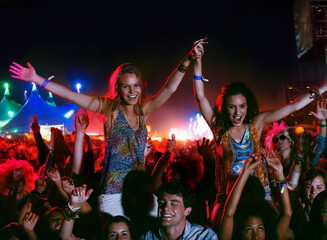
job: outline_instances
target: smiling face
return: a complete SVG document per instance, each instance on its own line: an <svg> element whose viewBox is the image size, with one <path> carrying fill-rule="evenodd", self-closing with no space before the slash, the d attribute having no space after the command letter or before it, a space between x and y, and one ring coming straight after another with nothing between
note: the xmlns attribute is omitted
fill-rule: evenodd
<svg viewBox="0 0 327 240"><path fill-rule="evenodd" d="M120 96L121 101L125 104L128 105L136 105L141 97L142 92L139 80L135 74L128 73L125 73L120 77L119 81L119 85L118 92Z"/></svg>
<svg viewBox="0 0 327 240"><path fill-rule="evenodd" d="M305 190L307 199L311 202L311 205L314 199L320 192L325 190L325 186L323 178L321 176L317 176L312 180L307 181L306 183Z"/></svg>
<svg viewBox="0 0 327 240"><path fill-rule="evenodd" d="M260 240L264 240L265 238L265 228L262 219L256 216L251 216L247 218L244 224L244 228L242 232L242 238L245 240L255 239Z"/></svg>
<svg viewBox="0 0 327 240"><path fill-rule="evenodd" d="M159 221L163 227L168 228L174 228L179 227L183 229L184 229L186 222L186 218L190 213L192 209L191 207L185 208L183 201L183 198L177 195L173 195L165 193L164 193L162 198L158 201L159 205L158 211Z"/></svg>
<svg viewBox="0 0 327 240"><path fill-rule="evenodd" d="M247 102L245 97L241 94L235 94L237 95L232 95L227 97L226 100L226 107L228 115L228 117L234 126L240 126L242 125L247 113Z"/></svg>
<svg viewBox="0 0 327 240"><path fill-rule="evenodd" d="M120 223L113 223L109 225L108 232L109 232L108 236L108 240L114 240L118 239L129 240L131 239L131 234L126 223L122 222L118 222Z"/></svg>
<svg viewBox="0 0 327 240"><path fill-rule="evenodd" d="M64 217L63 218L63 213L55 211L56 212L51 213L51 215L49 219L49 229L53 232L58 232L60 230Z"/></svg>

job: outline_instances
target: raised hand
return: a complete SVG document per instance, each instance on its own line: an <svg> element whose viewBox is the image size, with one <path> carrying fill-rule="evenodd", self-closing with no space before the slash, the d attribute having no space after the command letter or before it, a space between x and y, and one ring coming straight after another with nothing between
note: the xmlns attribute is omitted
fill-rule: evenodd
<svg viewBox="0 0 327 240"><path fill-rule="evenodd" d="M87 112L84 113L80 115L75 117L75 128L77 132L80 131L86 131L84 130L88 127L89 123L89 118Z"/></svg>
<svg viewBox="0 0 327 240"><path fill-rule="evenodd" d="M26 212L22 221L22 225L25 231L28 232L33 231L36 224L39 218L39 216L32 212L31 211L31 203L29 203L27 208Z"/></svg>
<svg viewBox="0 0 327 240"><path fill-rule="evenodd" d="M316 113L311 111L310 111L312 115L318 119L319 121L323 121L325 120L326 122L327 116L327 105L326 101L322 100L321 101L317 101L317 111Z"/></svg>
<svg viewBox="0 0 327 240"><path fill-rule="evenodd" d="M63 177L62 179L61 177L61 182L63 190L68 194L71 195L73 190L75 189L75 187L73 179L72 179L68 177Z"/></svg>
<svg viewBox="0 0 327 240"><path fill-rule="evenodd" d="M261 160L262 156L261 155L257 155L253 154L245 160L243 167L242 173L249 174L249 176L260 163L261 163L262 159Z"/></svg>
<svg viewBox="0 0 327 240"><path fill-rule="evenodd" d="M28 62L27 65L28 68L26 68L17 63L13 62L11 66L10 64L10 68L9 70L15 75L11 75L11 77L19 79L26 81L32 81L37 75L37 74L33 66Z"/></svg>
<svg viewBox="0 0 327 240"><path fill-rule="evenodd" d="M202 143L200 146L200 141L198 140L196 140L197 149L200 155L205 156L207 156L211 154L212 152L212 147L213 141L209 141L211 140L204 137L202 139Z"/></svg>
<svg viewBox="0 0 327 240"><path fill-rule="evenodd" d="M175 136L173 133L170 140L169 138L167 141L167 152L170 153L171 153L175 146L176 141L175 140Z"/></svg>
<svg viewBox="0 0 327 240"><path fill-rule="evenodd" d="M82 204L87 201L90 195L93 191L93 189L89 189L87 193L86 190L86 186L84 183L84 185L80 187L76 187L72 192L70 204L73 208L81 207Z"/></svg>
<svg viewBox="0 0 327 240"><path fill-rule="evenodd" d="M270 153L270 154L266 156L267 166L274 170L277 176L283 176L283 166L279 158L277 153L273 152Z"/></svg>
<svg viewBox="0 0 327 240"><path fill-rule="evenodd" d="M59 172L58 169L54 168L50 168L47 170L47 174L51 181L52 180L54 182L56 182L61 181L61 177Z"/></svg>
<svg viewBox="0 0 327 240"><path fill-rule="evenodd" d="M34 115L33 117L33 121L30 126L34 134L39 133L40 131L40 125L39 127L37 116Z"/></svg>
<svg viewBox="0 0 327 240"><path fill-rule="evenodd" d="M204 49L203 45L208 44L207 39L208 38L204 38L200 39L195 42L194 41L193 47L190 53L190 57L194 60L202 58L202 57L204 54Z"/></svg>
<svg viewBox="0 0 327 240"><path fill-rule="evenodd" d="M40 176L40 178L39 176L35 182L35 191L39 192L40 193L44 192L46 188L46 181L45 181L47 177L45 176Z"/></svg>
<svg viewBox="0 0 327 240"><path fill-rule="evenodd" d="M153 149L152 141L151 138L148 138L146 143L145 148L144 157L146 158L150 153Z"/></svg>

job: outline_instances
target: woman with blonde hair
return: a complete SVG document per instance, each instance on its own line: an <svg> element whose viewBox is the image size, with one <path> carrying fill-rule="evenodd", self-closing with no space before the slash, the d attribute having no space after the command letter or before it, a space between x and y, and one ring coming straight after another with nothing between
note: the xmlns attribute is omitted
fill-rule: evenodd
<svg viewBox="0 0 327 240"><path fill-rule="evenodd" d="M102 170L99 189L99 194L100 211L114 215L124 215L121 203L121 191L124 178L130 169L144 169L144 154L147 137L147 132L145 123L151 114L166 102L177 89L192 59L198 58L194 51L198 45L196 44L173 72L159 92L154 96L148 99L144 100L145 88L145 84L138 69L130 63L125 63L119 66L113 73L109 82L109 91L106 97L94 97L79 93L74 92L66 87L38 75L32 65L28 63L26 68L16 63L10 66L10 71L14 74L12 77L35 83L56 95L74 103L84 109L103 114L106 118L105 128L106 138L106 153L104 166Z"/></svg>

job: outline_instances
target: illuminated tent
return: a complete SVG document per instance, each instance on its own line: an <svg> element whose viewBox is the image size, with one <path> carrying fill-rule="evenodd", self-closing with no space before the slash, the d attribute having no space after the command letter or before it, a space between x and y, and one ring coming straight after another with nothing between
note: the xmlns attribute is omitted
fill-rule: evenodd
<svg viewBox="0 0 327 240"><path fill-rule="evenodd" d="M53 99L53 96L51 92L50 91L48 97L46 101L49 105L53 106L57 106Z"/></svg>
<svg viewBox="0 0 327 240"><path fill-rule="evenodd" d="M18 112L22 109L22 105L13 100L10 94L8 87L8 85L5 85L5 92L3 97L0 103L0 128L6 124L14 117L15 117Z"/></svg>
<svg viewBox="0 0 327 240"><path fill-rule="evenodd" d="M69 103L59 107L50 105L45 101L40 96L37 91L35 84L34 83L31 95L17 115L11 119L8 123L1 127L0 130L2 133L7 132L19 133L26 132L30 132L30 125L33 120L33 116L36 115L38 119L39 125L58 125L63 124L65 128L69 131L74 131L74 115L79 108L78 106L72 103Z"/></svg>

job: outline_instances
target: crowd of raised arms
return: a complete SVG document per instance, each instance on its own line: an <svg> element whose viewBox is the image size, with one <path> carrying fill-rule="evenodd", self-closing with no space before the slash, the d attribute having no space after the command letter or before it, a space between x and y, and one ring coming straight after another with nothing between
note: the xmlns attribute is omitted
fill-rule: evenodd
<svg viewBox="0 0 327 240"><path fill-rule="evenodd" d="M28 120L34 137L27 139L0 139L0 239L89 239L161 239L165 240L190 239L327 239L327 165L326 157L327 105L323 96L327 89L326 83L305 93L290 103L270 111L259 112L255 96L244 82L227 82L219 93L215 104L210 103L205 94L205 79L202 75L202 60L207 42L205 38L195 42L190 50L166 81L158 93L148 99L144 98L145 84L138 69L130 63L121 64L110 76L108 94L100 98L75 92L64 86L38 75L31 63L26 66L13 62L9 69L13 78L32 82L52 93L77 105L82 109L74 116L75 130L65 136L58 128L51 128L51 138L46 142L41 134L37 116ZM193 82L195 98L202 115L213 133L213 139L177 141L174 135L160 141L148 139L145 123L149 116L169 99L177 91L186 71L193 66ZM315 100L317 108L310 110L318 126L313 130L295 131L295 126L290 126L283 120L289 115L302 109ZM92 112L105 117L105 135L103 140L88 136L86 132Z"/></svg>

